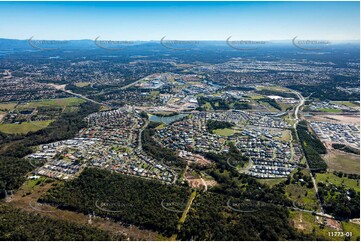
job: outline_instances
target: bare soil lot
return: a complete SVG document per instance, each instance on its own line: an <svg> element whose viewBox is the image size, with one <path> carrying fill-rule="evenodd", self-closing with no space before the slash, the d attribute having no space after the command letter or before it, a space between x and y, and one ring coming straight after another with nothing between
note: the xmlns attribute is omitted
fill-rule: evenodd
<svg viewBox="0 0 361 242"><path fill-rule="evenodd" d="M360 121L360 116L358 115L346 115L342 114L338 115L334 114L327 114L323 115L316 115L308 118L309 120L316 121L330 122L344 124L350 124L359 125Z"/></svg>
<svg viewBox="0 0 361 242"><path fill-rule="evenodd" d="M325 160L328 166L331 171L341 171L345 173L360 174L360 156L358 155L342 152L343 151L331 150L333 151L328 151L328 152L324 157Z"/></svg>

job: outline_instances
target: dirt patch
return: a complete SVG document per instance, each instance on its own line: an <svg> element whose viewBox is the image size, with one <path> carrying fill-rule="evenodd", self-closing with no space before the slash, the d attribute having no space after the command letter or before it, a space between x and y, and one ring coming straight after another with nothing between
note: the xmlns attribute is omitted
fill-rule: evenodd
<svg viewBox="0 0 361 242"><path fill-rule="evenodd" d="M317 115L310 117L308 117L309 120L318 121L329 122L333 123L348 124L353 124L359 126L360 120L360 116L358 115L344 115L328 114L326 115Z"/></svg>
<svg viewBox="0 0 361 242"><path fill-rule="evenodd" d="M2 120L6 115L6 113L1 113L0 111L0 122L1 124Z"/></svg>

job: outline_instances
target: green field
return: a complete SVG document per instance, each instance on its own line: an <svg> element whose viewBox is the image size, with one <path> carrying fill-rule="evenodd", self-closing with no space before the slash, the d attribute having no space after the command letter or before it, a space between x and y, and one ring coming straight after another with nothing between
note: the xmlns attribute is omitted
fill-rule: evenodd
<svg viewBox="0 0 361 242"><path fill-rule="evenodd" d="M60 99L47 99L36 101L32 101L25 104L18 105L18 108L21 109L31 108L46 107L62 107L77 106L85 102L83 99L77 98L62 98Z"/></svg>
<svg viewBox="0 0 361 242"><path fill-rule="evenodd" d="M305 209L315 211L319 211L320 206L317 199L315 190L312 188L307 188L306 185L302 186L298 184L290 184L286 186L285 191L288 197L297 204L302 205L303 205Z"/></svg>
<svg viewBox="0 0 361 242"><path fill-rule="evenodd" d="M344 233L348 232L352 232L351 240L358 240L359 242L360 232L360 225L358 224L343 221L342 223L343 227L343 231Z"/></svg>
<svg viewBox="0 0 361 242"><path fill-rule="evenodd" d="M16 102L3 102L5 103L0 103L0 110L5 111L11 110L14 109L17 104Z"/></svg>
<svg viewBox="0 0 361 242"><path fill-rule="evenodd" d="M224 129L219 129L213 130L213 133L221 136L230 136L234 134L236 132L232 129L226 128Z"/></svg>
<svg viewBox="0 0 361 242"><path fill-rule="evenodd" d="M356 103L355 103L348 101L333 101L332 103L344 105L348 107L358 107L360 106Z"/></svg>
<svg viewBox="0 0 361 242"><path fill-rule="evenodd" d="M4 133L13 134L26 134L29 132L34 132L44 128L48 126L54 120L47 120L43 121L40 121L24 122L20 124L0 124L0 131Z"/></svg>
<svg viewBox="0 0 361 242"><path fill-rule="evenodd" d="M78 82L74 84L78 87L85 87L90 85L92 83L88 82Z"/></svg>
<svg viewBox="0 0 361 242"><path fill-rule="evenodd" d="M253 100L257 100L260 99L265 97L263 95L252 93L254 94L248 94L249 97Z"/></svg>
<svg viewBox="0 0 361 242"><path fill-rule="evenodd" d="M339 113L342 111L340 109L336 109L326 108L322 108L317 110L321 112L335 113Z"/></svg>
<svg viewBox="0 0 361 242"><path fill-rule="evenodd" d="M337 176L332 173L317 173L316 178L316 183L321 182L326 183L331 183L337 186L341 186L342 182L346 187L351 188L358 192L360 192L360 188L359 181L354 179L350 179L346 177L343 177L341 178Z"/></svg>

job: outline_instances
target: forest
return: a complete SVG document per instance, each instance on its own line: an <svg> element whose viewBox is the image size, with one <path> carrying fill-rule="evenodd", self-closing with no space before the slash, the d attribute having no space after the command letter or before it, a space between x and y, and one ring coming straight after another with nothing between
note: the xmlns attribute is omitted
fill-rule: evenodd
<svg viewBox="0 0 361 242"><path fill-rule="evenodd" d="M334 149L338 149L345 152L360 155L360 150L346 145L345 144L333 143L332 146Z"/></svg>
<svg viewBox="0 0 361 242"><path fill-rule="evenodd" d="M262 98L257 100L259 101L257 102L265 102L267 103L276 109L280 111L282 111L282 109L280 105L273 99L269 98Z"/></svg>
<svg viewBox="0 0 361 242"><path fill-rule="evenodd" d="M252 109L251 105L250 105L246 102L244 102L240 101L235 98L210 98L201 96L197 98L199 106L197 110L201 111L205 110L204 105L208 104L209 103L213 110L222 110L237 109L239 110Z"/></svg>
<svg viewBox="0 0 361 242"><path fill-rule="evenodd" d="M68 241L87 241L85 240L93 241L116 240L125 240L125 238L118 235L111 234L101 230L76 224L75 223L52 219L33 213L29 213L16 209L4 204L0 203L0 240L17 241L51 241L55 240Z"/></svg>
<svg viewBox="0 0 361 242"><path fill-rule="evenodd" d="M224 121L213 120L209 119L206 123L206 127L208 132L212 133L212 131L218 129L231 128L233 125L234 124Z"/></svg>
<svg viewBox="0 0 361 242"><path fill-rule="evenodd" d="M318 183L318 194L322 202L324 210L328 213L333 215L337 218L343 220L347 220L353 218L359 218L360 214L360 192L358 192L353 189L347 189L342 186L338 186L331 184L326 185L322 183Z"/></svg>
<svg viewBox="0 0 361 242"><path fill-rule="evenodd" d="M171 211L164 208L164 206L171 209L183 211L186 203L191 193L190 189L173 185L169 185L153 180L147 180L142 178L123 175L104 170L94 169L88 168L78 178L50 190L42 196L39 202L52 204L58 206L58 208L63 209L80 212L86 214L94 212L97 216L107 217L126 224L134 224L140 227L161 232L163 235L170 236L174 233L179 219L182 213Z"/></svg>
<svg viewBox="0 0 361 242"><path fill-rule="evenodd" d="M298 232L289 225L288 218L288 211L284 208L270 204L266 204L253 202L246 205L244 200L235 199L231 197L208 192L199 194L194 201L194 205L190 209L188 213L187 218L180 231L177 238L179 240L195 240L199 241L208 240L219 240L217 241L230 240L237 241L242 240L246 241L261 240L269 240L273 241L282 240L311 240L312 238ZM244 210L246 206L248 210Z"/></svg>
<svg viewBox="0 0 361 242"><path fill-rule="evenodd" d="M326 149L322 142L318 140L319 139L308 130L308 126L306 121L302 121L298 123L297 128L298 137L299 137L301 143L310 168L314 171L324 171L327 169L327 165L320 155L321 154L326 154Z"/></svg>

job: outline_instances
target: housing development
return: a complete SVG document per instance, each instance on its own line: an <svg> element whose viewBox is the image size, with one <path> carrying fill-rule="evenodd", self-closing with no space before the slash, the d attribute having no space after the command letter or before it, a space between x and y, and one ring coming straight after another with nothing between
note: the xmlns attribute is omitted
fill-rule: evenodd
<svg viewBox="0 0 361 242"><path fill-rule="evenodd" d="M266 2L186 2L133 3L103 2L1 3L0 34L6 36L2 30L18 35L34 31L28 38L0 38L0 240L15 241L256 241L360 241L360 56L359 35L359 4L355 2ZM80 32L94 31L94 37L79 36ZM121 36L108 33L116 25ZM349 40L338 41L337 36L351 36ZM238 36L254 36L255 40L243 39ZM43 28L52 23L51 32ZM134 35L136 40L124 40ZM301 36L302 32L315 37ZM28 13L37 13L27 19Z"/></svg>

